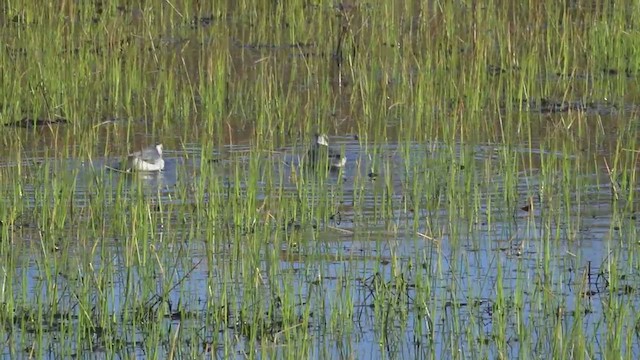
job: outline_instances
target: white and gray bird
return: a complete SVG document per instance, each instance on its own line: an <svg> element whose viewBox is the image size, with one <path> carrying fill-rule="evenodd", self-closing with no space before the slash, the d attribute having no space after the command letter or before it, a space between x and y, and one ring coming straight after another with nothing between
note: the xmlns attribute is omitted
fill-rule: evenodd
<svg viewBox="0 0 640 360"><path fill-rule="evenodd" d="M130 154L129 154L125 162L121 165L120 169L129 172L135 171L140 172L155 172L163 170L165 163L163 159L163 144L158 144Z"/></svg>

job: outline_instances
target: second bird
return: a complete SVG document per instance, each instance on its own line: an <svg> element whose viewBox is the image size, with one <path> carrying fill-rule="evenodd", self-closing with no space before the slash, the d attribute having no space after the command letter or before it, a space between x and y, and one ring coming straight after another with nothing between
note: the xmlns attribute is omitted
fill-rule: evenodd
<svg viewBox="0 0 640 360"><path fill-rule="evenodd" d="M347 158L338 151L330 148L327 135L323 134L315 134L315 141L311 146L308 153L308 161L312 167L326 166L330 170L336 170L345 166Z"/></svg>

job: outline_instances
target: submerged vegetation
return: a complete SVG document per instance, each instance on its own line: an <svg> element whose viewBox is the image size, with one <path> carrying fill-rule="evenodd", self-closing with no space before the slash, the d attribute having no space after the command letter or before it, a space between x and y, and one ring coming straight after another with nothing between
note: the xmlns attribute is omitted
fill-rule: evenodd
<svg viewBox="0 0 640 360"><path fill-rule="evenodd" d="M640 3L632 2L487 1L310 2L306 1L46 1L8 1L0 4L0 148L0 334L2 355L14 358L118 357L193 358L637 358L640 351L638 307L637 167L638 77L640 70ZM144 147L164 143L162 172L128 174L108 168ZM335 150L347 157L344 168L302 167L315 133L327 133Z"/></svg>

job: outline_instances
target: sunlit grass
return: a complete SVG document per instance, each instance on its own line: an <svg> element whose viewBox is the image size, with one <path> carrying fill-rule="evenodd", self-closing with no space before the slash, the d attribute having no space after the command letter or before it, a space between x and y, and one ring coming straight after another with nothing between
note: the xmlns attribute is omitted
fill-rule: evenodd
<svg viewBox="0 0 640 360"><path fill-rule="evenodd" d="M2 157L0 161L0 335L7 340L2 353L11 357L86 357L99 352L127 357L287 357L489 358L536 357L633 358L639 349L634 330L637 239L635 228L637 75L638 67L637 4L568 4L552 2L492 2L482 4L411 2L381 3L233 2L204 4L185 1L139 4L65 1L51 4L9 2L0 6L0 33L5 41L0 51L0 112ZM106 170L104 166L152 142L164 142L170 167L161 176L125 175ZM304 165L304 156L315 132L326 132L350 161L341 171L313 170Z"/></svg>

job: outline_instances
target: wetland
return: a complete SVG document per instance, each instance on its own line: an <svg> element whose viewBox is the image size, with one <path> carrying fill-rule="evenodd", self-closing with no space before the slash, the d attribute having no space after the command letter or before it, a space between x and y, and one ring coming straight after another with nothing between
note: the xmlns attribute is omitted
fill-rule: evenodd
<svg viewBox="0 0 640 360"><path fill-rule="evenodd" d="M638 124L640 53L640 4L632 1L375 1L371 2L299 1L70 1L8 1L0 5L0 350L3 358L316 359L637 359L640 351L638 216ZM161 163L161 171L118 171L118 163L137 161L136 154ZM312 166L324 156L335 162Z"/></svg>

